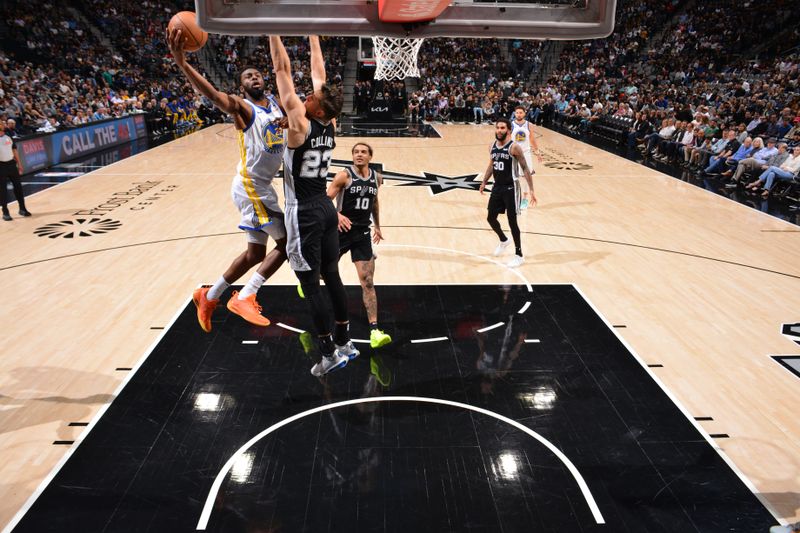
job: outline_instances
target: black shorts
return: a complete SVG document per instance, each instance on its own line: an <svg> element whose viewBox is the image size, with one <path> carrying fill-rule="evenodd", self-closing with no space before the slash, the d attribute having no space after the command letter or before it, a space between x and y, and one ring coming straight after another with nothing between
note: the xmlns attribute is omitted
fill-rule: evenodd
<svg viewBox="0 0 800 533"><path fill-rule="evenodd" d="M490 196L488 206L488 210L490 214L499 214L506 213L519 215L520 211L520 189L518 181L514 181L513 185L497 186L493 187Z"/></svg>
<svg viewBox="0 0 800 533"><path fill-rule="evenodd" d="M304 201L302 205L287 205L285 211L285 221L287 236L287 242L286 251L291 268L295 271L317 271L330 263L334 265L338 264L339 254L338 216L331 200L326 196L321 196L312 200Z"/></svg>
<svg viewBox="0 0 800 533"><path fill-rule="evenodd" d="M350 231L340 233L339 238L339 251L340 257L344 255L349 251L351 255L352 262L365 261L369 261L373 258L373 254L370 227L352 227Z"/></svg>

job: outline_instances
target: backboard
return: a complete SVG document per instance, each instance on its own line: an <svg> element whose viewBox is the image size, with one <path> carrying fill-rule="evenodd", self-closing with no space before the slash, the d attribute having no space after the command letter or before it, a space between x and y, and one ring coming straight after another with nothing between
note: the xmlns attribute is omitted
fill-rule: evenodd
<svg viewBox="0 0 800 533"><path fill-rule="evenodd" d="M286 35L377 36L422 38L441 37L547 39L574 40L606 37L613 31L616 0L539 0L535 1L517 0L505 1L459 0L195 0L199 25L205 30L214 33L241 35L256 35L273 34Z"/></svg>

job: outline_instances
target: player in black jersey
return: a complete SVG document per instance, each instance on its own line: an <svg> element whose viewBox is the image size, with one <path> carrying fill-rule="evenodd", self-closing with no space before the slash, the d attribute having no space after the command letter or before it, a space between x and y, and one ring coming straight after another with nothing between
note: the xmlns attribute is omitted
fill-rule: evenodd
<svg viewBox="0 0 800 533"><path fill-rule="evenodd" d="M488 214L487 221L500 239L500 243L494 251L494 256L499 256L509 244L508 239L502 230L497 218L499 214L506 212L515 246L515 255L507 264L511 267L517 267L523 265L523 259L521 245L521 235L517 221L520 205L520 191L518 178L515 174L514 168L518 165L522 171L529 187L531 197L530 205L535 206L537 201L534 191L532 177L523 152L519 145L513 142L511 134L512 127L509 119L501 118L496 121L495 141L492 145L490 153L490 161L479 189L482 195L489 178L493 176L494 181L488 205Z"/></svg>
<svg viewBox="0 0 800 533"><path fill-rule="evenodd" d="M373 281L375 264L372 243L378 244L383 238L380 227L379 214L378 193L383 177L369 166L373 153L372 147L365 143L357 143L352 147L353 166L337 173L327 190L328 197L336 200L339 212L339 256L349 253L358 273L362 289L362 296L370 327L370 344L372 348L379 348L391 342L391 337L378 328L377 299ZM370 230L370 225L374 225L374 234Z"/></svg>
<svg viewBox="0 0 800 533"><path fill-rule="evenodd" d="M290 265L297 275L310 308L322 356L321 361L312 367L311 374L320 376L346 365L347 361L359 355L349 337L346 293L338 271L339 250L337 213L326 193L328 167L334 147L335 119L341 111L343 101L341 92L327 84L324 64L318 36L309 37L311 53L311 72L313 91L303 103L295 92L290 59L279 36L270 36L271 55L276 77L276 83L289 123L286 149L284 156L285 223L287 231L287 253ZM330 314L320 289L320 276L324 281L332 303L335 323L334 332L331 336Z"/></svg>

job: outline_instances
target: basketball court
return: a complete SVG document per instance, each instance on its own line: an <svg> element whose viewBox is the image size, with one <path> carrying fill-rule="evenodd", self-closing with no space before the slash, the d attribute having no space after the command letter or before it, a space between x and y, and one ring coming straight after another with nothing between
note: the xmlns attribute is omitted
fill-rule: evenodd
<svg viewBox="0 0 800 533"><path fill-rule="evenodd" d="M537 205L519 218L526 263L514 270L492 254L498 240L486 221L487 196L477 192L495 131L494 125L427 124L424 138L400 132L361 137L357 127L338 137L329 175L351 164L352 145L365 140L375 149L372 164L385 176L380 198L383 242L375 247L379 321L395 341L373 351L355 268L345 256L339 266L348 294L352 338L363 353L341 370L317 379L308 372L319 356L307 337L313 326L294 274L286 264L257 293L270 327L253 327L220 305L206 334L198 325L191 291L216 280L245 245L237 211L230 201L230 180L240 155L233 124L219 124L126 158L32 195L28 203L35 216L5 226L0 238L0 268L6 289L0 320L6 325L0 367L0 476L0 520L5 532L92 531L382 532L427 531L757 532L800 519L800 423L796 417L800 351L800 248L798 227L546 128L536 128L544 162L534 164ZM523 36L495 7L457 2L432 24L403 26L382 22L357 1L322 5L316 19L301 18L308 5L282 4L269 23L283 32L338 30L339 34L425 37L439 35ZM527 13L529 37L586 38L609 34L615 2L589 2L578 15L562 4ZM198 18L209 30L246 35L267 24L258 3L220 4Z"/></svg>
<svg viewBox="0 0 800 533"><path fill-rule="evenodd" d="M796 229L791 225L547 130L539 129L546 159L535 180L540 205L522 217L527 264L513 271L491 256L495 239L485 222L485 199L475 189L493 126L437 126L441 139L370 138L387 178L381 197L385 242L379 245L376 271L381 321L397 340L321 381L310 376L299 332L310 328L290 270L283 267L258 295L274 325L256 329L224 311L217 313L211 335L198 329L189 295L198 284L213 280L243 245L227 190L236 150L232 126L219 125L137 155L35 195L37 215L4 233L5 323L12 323L4 349L3 518L22 531L62 530L83 522L88 530L183 530L199 526L204 507L210 501L209 530L224 530L225 520L256 520L287 531L343 530L347 523L368 530L424 529L426 517L440 525L427 530L521 531L534 522L543 530L698 531L754 531L795 515L798 484L794 388L798 378L771 357L800 351L780 329L798 306ZM355 270L344 259L341 271L349 292L355 339L367 335ZM284 419L318 409L261 438L235 456L248 441ZM342 165L357 138L340 138L334 157ZM588 498L559 455L568 459L585 483ZM554 450L509 422L518 422L548 442ZM82 227L85 235L47 229ZM423 510L411 517L404 505Z"/></svg>

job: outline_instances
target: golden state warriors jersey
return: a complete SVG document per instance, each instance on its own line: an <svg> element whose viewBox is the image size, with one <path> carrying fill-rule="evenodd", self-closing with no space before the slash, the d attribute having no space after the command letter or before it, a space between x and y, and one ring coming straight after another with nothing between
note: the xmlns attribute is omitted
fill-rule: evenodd
<svg viewBox="0 0 800 533"><path fill-rule="evenodd" d="M237 172L232 181L231 192L233 200L243 216L239 225L240 229L258 230L270 225L275 214L282 213L272 181L281 166L286 145L285 134L278 122L284 115L273 96L267 96L269 107L263 107L246 100L253 110L253 115L251 121L244 130L238 131L240 158L237 168Z"/></svg>
<svg viewBox="0 0 800 533"><path fill-rule="evenodd" d="M253 116L250 124L243 130L239 132L239 136L241 159L237 169L240 176L256 180L265 180L269 184L280 168L286 143L284 130L277 123L284 115L273 96L267 96L269 108L256 105L248 100L244 101L253 108Z"/></svg>
<svg viewBox="0 0 800 533"><path fill-rule="evenodd" d="M523 151L530 152L531 150L529 134L530 136L529 124L527 120L520 124L519 125L514 119L512 122L512 138L515 143L519 144Z"/></svg>

